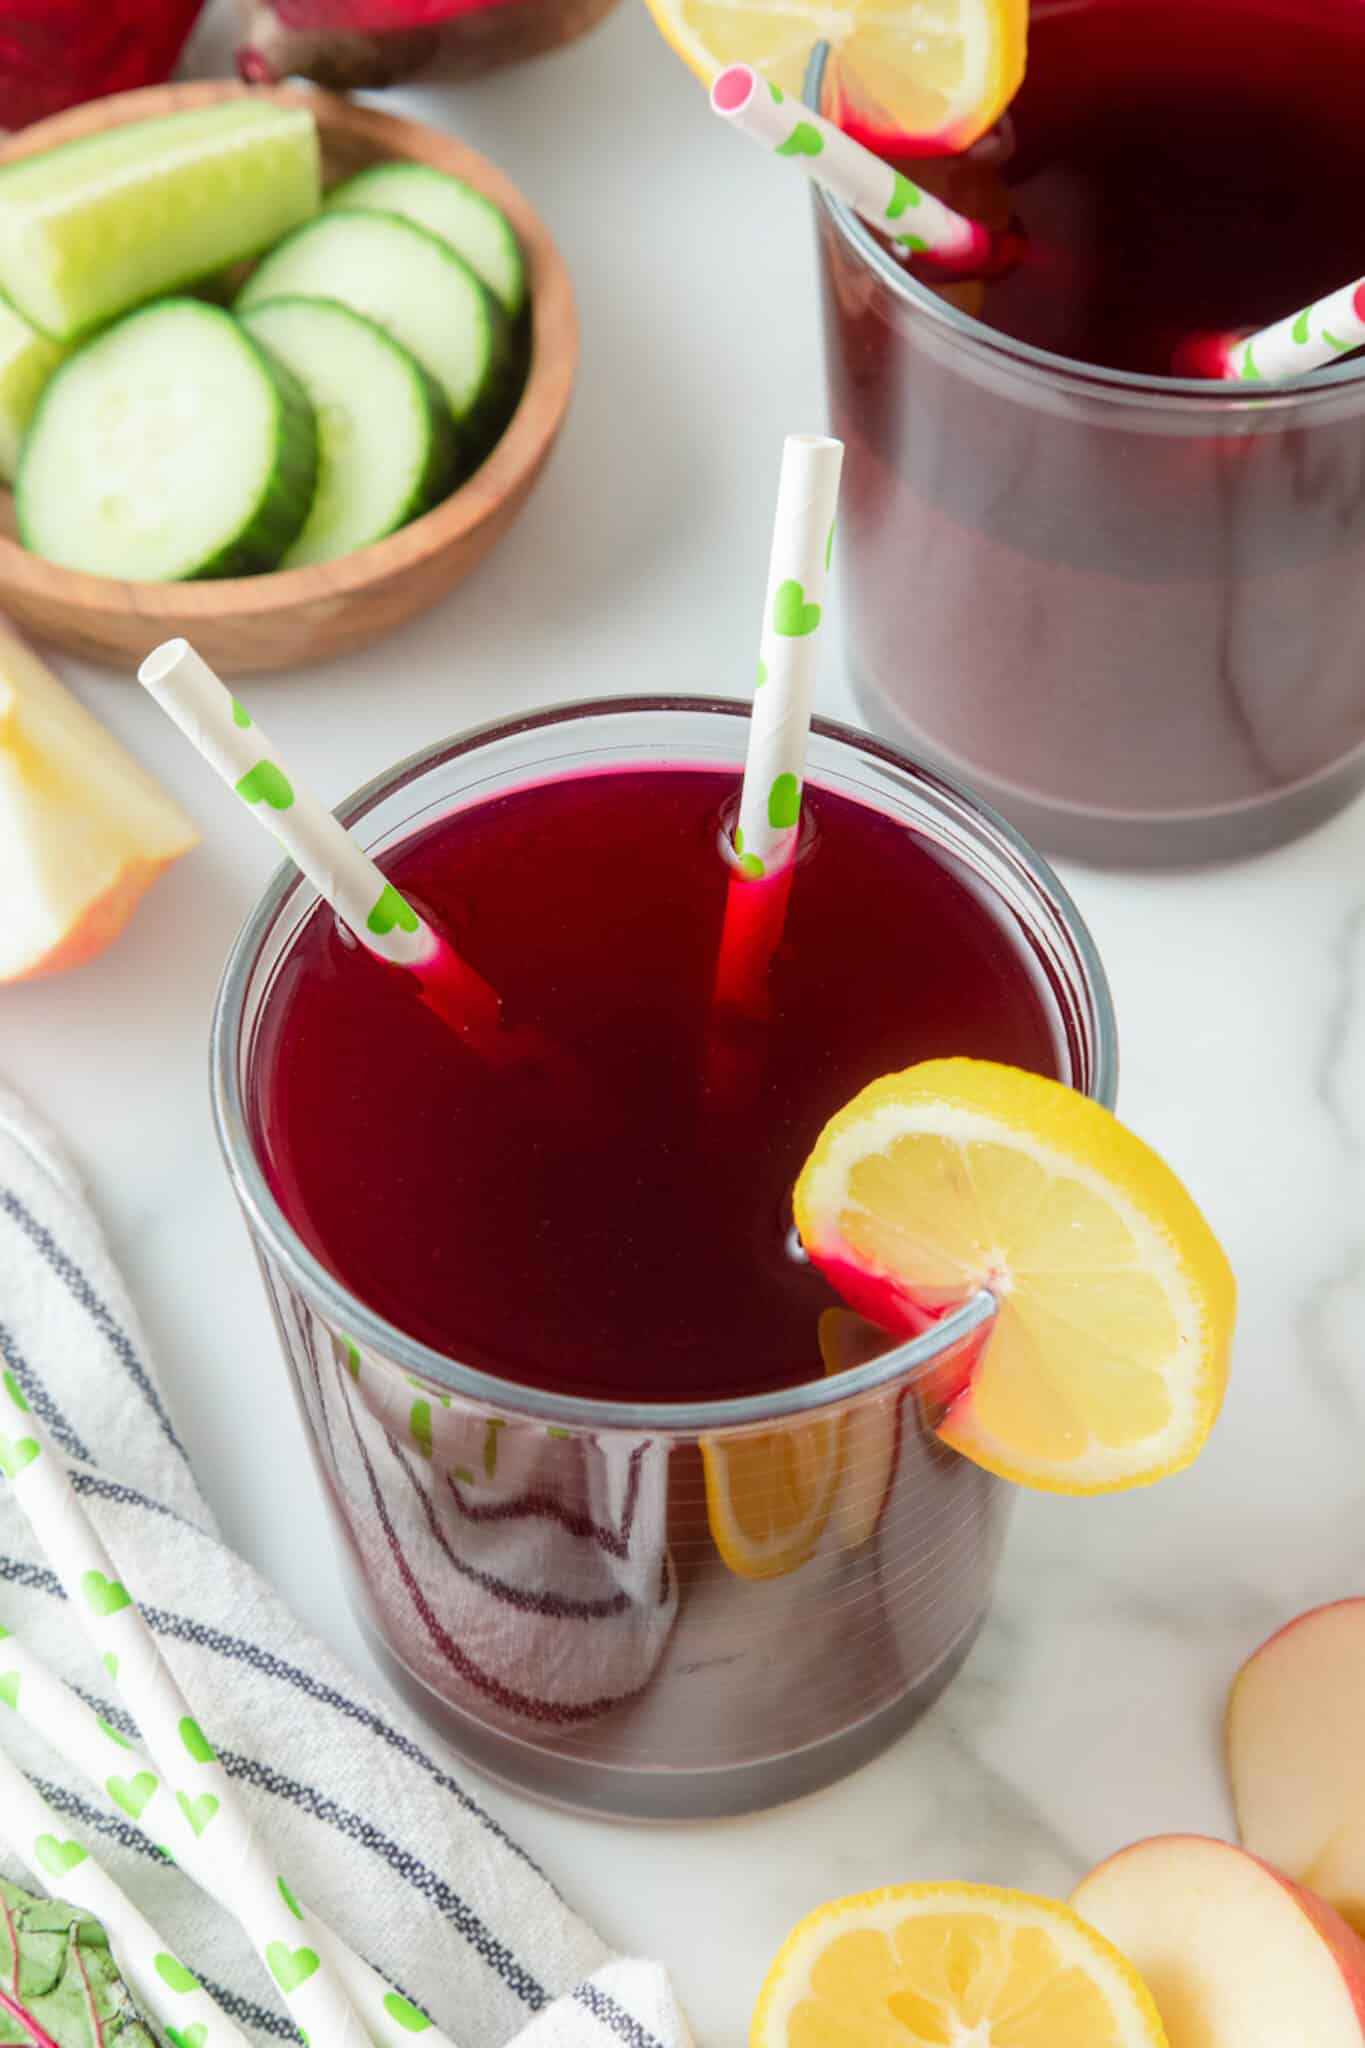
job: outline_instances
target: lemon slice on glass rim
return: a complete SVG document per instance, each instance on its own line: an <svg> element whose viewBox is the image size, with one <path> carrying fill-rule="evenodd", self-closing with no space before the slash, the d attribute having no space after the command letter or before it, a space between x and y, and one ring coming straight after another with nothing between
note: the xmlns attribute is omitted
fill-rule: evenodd
<svg viewBox="0 0 1365 2048"><path fill-rule="evenodd" d="M653 19L669 45L707 86L730 63L750 63L784 91L799 97L812 50L821 40L829 44L823 112L857 139L887 155L961 152L991 127L1019 89L1025 67L1028 0L844 0L835 8L808 0L647 0Z"/></svg>
<svg viewBox="0 0 1365 2048"><path fill-rule="evenodd" d="M779 1953L763 1985L751 2027L750 2048L892 2048L892 2044L942 2043L974 2048L1167 2048L1167 2038L1151 1995L1122 1955L1067 1907L1050 1900L980 1885L918 1882L835 1900L801 1921Z"/></svg>
<svg viewBox="0 0 1365 2048"><path fill-rule="evenodd" d="M1224 1395L1235 1315L1235 1283L1225 1253L1189 1195L1165 1163L1100 1105L1055 1081L993 1063L948 1058L875 1081L829 1121L803 1169L793 1196L797 1227L808 1254L855 1309L888 1330L908 1333L988 1287L999 1303L991 1333L935 1426L943 1441L989 1471L1038 1489L1085 1495L1147 1484L1192 1463L1209 1435Z"/></svg>

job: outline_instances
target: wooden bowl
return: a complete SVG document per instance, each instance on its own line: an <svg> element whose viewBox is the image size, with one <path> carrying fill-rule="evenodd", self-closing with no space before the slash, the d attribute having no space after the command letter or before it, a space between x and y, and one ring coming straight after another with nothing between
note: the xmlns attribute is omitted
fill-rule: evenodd
<svg viewBox="0 0 1365 2048"><path fill-rule="evenodd" d="M502 208L521 241L527 264L533 328L528 378L515 415L488 459L450 498L386 539L332 562L243 578L167 583L134 582L98 577L51 564L18 546L11 493L0 489L0 607L32 632L96 660L131 669L161 639L184 635L220 672L235 673L278 669L359 647L436 601L474 568L510 525L531 491L565 418L578 362L577 322L569 276L547 230L517 189L485 158L430 127L370 109L318 90L253 88L226 81L165 86L124 93L62 113L21 132L0 149L0 164L109 127L253 93L314 111L321 139L324 179L329 184L382 160L426 163L461 177Z"/></svg>

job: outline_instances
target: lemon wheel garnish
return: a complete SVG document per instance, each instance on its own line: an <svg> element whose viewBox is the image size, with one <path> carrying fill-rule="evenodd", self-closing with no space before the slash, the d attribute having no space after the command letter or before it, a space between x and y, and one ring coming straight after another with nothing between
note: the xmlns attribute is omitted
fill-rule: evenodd
<svg viewBox="0 0 1365 2048"><path fill-rule="evenodd" d="M1095 1102L1051 1080L986 1062L944 1059L874 1082L829 1122L802 1171L793 1200L803 1246L857 1309L889 1329L913 1327L908 1307L938 1312L989 1286L1000 1303L994 1325L970 1376L937 1425L944 1441L992 1473L1044 1490L1088 1494L1149 1483L1192 1462L1207 1438L1223 1398L1235 1315L1235 1281L1219 1243L1179 1180L1154 1153Z"/></svg>
<svg viewBox="0 0 1365 2048"><path fill-rule="evenodd" d="M1019 88L1025 66L1028 0L848 0L833 9L805 0L647 0L656 25L675 52L708 85L730 63L751 63L785 91L799 97L814 44L829 42L824 113L864 141L888 154L912 150L943 152L964 150L993 124Z"/></svg>
<svg viewBox="0 0 1365 2048"><path fill-rule="evenodd" d="M814 1554L826 1526L838 1489L842 1465L842 1420L835 1415L770 1430L703 1437L701 1442L710 1530L724 1562L736 1575L753 1581L777 1577L796 1569Z"/></svg>
<svg viewBox="0 0 1365 2048"><path fill-rule="evenodd" d="M779 1953L762 1988L751 2028L750 2048L1168 2048L1156 2005L1130 1963L1063 1904L1017 1892L958 1883L921 1883L892 1887L834 1901L802 1920Z"/></svg>

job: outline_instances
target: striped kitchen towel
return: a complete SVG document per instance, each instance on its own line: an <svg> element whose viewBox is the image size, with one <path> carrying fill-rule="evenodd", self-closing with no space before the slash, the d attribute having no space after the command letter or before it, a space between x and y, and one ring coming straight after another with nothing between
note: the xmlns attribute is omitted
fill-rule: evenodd
<svg viewBox="0 0 1365 2048"><path fill-rule="evenodd" d="M133 1311L74 1172L52 1132L12 1095L0 1089L0 1357L66 1459L73 1482L232 1774L284 1867L306 1873L309 1904L464 2048L686 2048L690 2035L660 1967L613 1957L532 1862L410 1730L402 1714L371 1693L287 1609L272 1588L219 1540L168 1410ZM0 1740L236 2021L260 2043L294 2038L271 1985L233 1923L159 1856L138 1831L0 1704ZM114 1724L131 1733L8 1489L0 1483L0 1620Z"/></svg>

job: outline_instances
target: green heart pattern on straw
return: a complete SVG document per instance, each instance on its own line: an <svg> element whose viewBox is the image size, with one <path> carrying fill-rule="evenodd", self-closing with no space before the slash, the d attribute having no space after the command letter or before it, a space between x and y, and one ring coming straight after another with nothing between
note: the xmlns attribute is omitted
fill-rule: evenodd
<svg viewBox="0 0 1365 2048"><path fill-rule="evenodd" d="M181 1742L188 1755L197 1762L208 1764L217 1761L217 1753L204 1735L198 1724L193 1718L186 1716L180 1720L178 1730Z"/></svg>
<svg viewBox="0 0 1365 2048"><path fill-rule="evenodd" d="M367 929L379 936L387 935L396 926L407 933L415 932L420 924L417 914L391 883L386 885L366 918Z"/></svg>
<svg viewBox="0 0 1365 2048"><path fill-rule="evenodd" d="M101 1570L89 1570L83 1576L81 1582L82 1592L87 1604L96 1615L107 1618L131 1606L131 1597L122 1583L108 1578Z"/></svg>
<svg viewBox="0 0 1365 2048"><path fill-rule="evenodd" d="M790 157L806 156L813 157L820 155L824 149L823 139L819 133L808 121L798 121L787 138L776 146L776 153L781 156Z"/></svg>
<svg viewBox="0 0 1365 2048"><path fill-rule="evenodd" d="M302 1910L293 1895L291 1890L283 1876L277 1876L277 1884L280 1895L287 1908L294 1918L301 1921L303 1917Z"/></svg>
<svg viewBox="0 0 1365 2048"><path fill-rule="evenodd" d="M893 194L885 209L886 217L891 220L898 220L908 209L921 207L923 197L921 190L898 170L894 175Z"/></svg>
<svg viewBox="0 0 1365 2048"><path fill-rule="evenodd" d="M20 1692L22 1674L16 1670L0 1674L0 1702L13 1710L17 1710Z"/></svg>
<svg viewBox="0 0 1365 2048"><path fill-rule="evenodd" d="M234 697L231 701L233 723L238 727L244 729L249 728L253 722L245 709Z"/></svg>
<svg viewBox="0 0 1365 2048"><path fill-rule="evenodd" d="M429 2018L410 2002L393 1991L384 1996L383 2004L385 2010L396 2023L407 2031L415 2034L428 2030L432 2024Z"/></svg>
<svg viewBox="0 0 1365 2048"><path fill-rule="evenodd" d="M176 1802L184 1817L196 1836L201 1837L220 1809L220 1803L217 1797L209 1793L193 1796L182 1790L176 1793Z"/></svg>
<svg viewBox="0 0 1365 2048"><path fill-rule="evenodd" d="M183 2030L168 2026L162 2028L167 2040L172 2044L172 2048L204 2048L207 2040L207 2027L202 2023L197 2023Z"/></svg>
<svg viewBox="0 0 1365 2048"><path fill-rule="evenodd" d="M769 792L768 803L768 819L774 830L791 829L800 818L801 788L796 776L790 772L785 772L774 779Z"/></svg>
<svg viewBox="0 0 1365 2048"><path fill-rule="evenodd" d="M418 1400L412 1404L409 1419L409 1429L412 1440L423 1457L430 1459L432 1455L432 1414L430 1402L426 1400Z"/></svg>
<svg viewBox="0 0 1365 2048"><path fill-rule="evenodd" d="M14 1479L40 1456L40 1446L34 1439L26 1437L16 1440L0 1436L0 1472L10 1479Z"/></svg>
<svg viewBox="0 0 1365 2048"><path fill-rule="evenodd" d="M305 1946L291 1950L284 1942L274 1941L267 1946L266 1963L285 1997L290 1995L315 1974L321 1964L315 1950Z"/></svg>
<svg viewBox="0 0 1365 2048"><path fill-rule="evenodd" d="M120 1668L120 1660L117 1653L111 1651L105 1653L102 1660L103 1665L108 1675L112 1681L117 1682Z"/></svg>
<svg viewBox="0 0 1365 2048"><path fill-rule="evenodd" d="M139 1820L147 1805L158 1789L158 1779L151 1772L138 1772L130 1778L116 1775L107 1779L105 1788L110 1799L133 1821Z"/></svg>
<svg viewBox="0 0 1365 2048"><path fill-rule="evenodd" d="M742 828L736 828L734 836L734 849L741 871L750 879L761 879L765 872L765 865L761 858L745 851L744 834Z"/></svg>
<svg viewBox="0 0 1365 2048"><path fill-rule="evenodd" d="M178 1995L186 1995L199 1989L198 1981L191 1972L172 1955L161 1951L156 1955L154 1964L157 1974L170 1990Z"/></svg>
<svg viewBox="0 0 1365 2048"><path fill-rule="evenodd" d="M7 1368L3 1375L3 1385L14 1407L24 1413L30 1412L30 1405L12 1371Z"/></svg>
<svg viewBox="0 0 1365 2048"><path fill-rule="evenodd" d="M88 1851L80 1843L73 1840L60 1840L50 1832L38 1835L34 1845L34 1853L37 1863L52 1877L59 1880L87 1860Z"/></svg>
<svg viewBox="0 0 1365 2048"><path fill-rule="evenodd" d="M105 1720L99 1719L97 1724L101 1731L107 1738L118 1746L126 1750L132 1747L131 1742L121 1733Z"/></svg>
<svg viewBox="0 0 1365 2048"><path fill-rule="evenodd" d="M817 630L821 617L821 605L806 601L803 586L799 580L791 578L780 583L774 597L772 621L774 631L783 637L796 638L808 636Z"/></svg>
<svg viewBox="0 0 1365 2048"><path fill-rule="evenodd" d="M275 763L263 758L237 780L234 786L236 792L249 806L263 802L276 811L282 812L291 808L295 800L292 784L281 768Z"/></svg>

